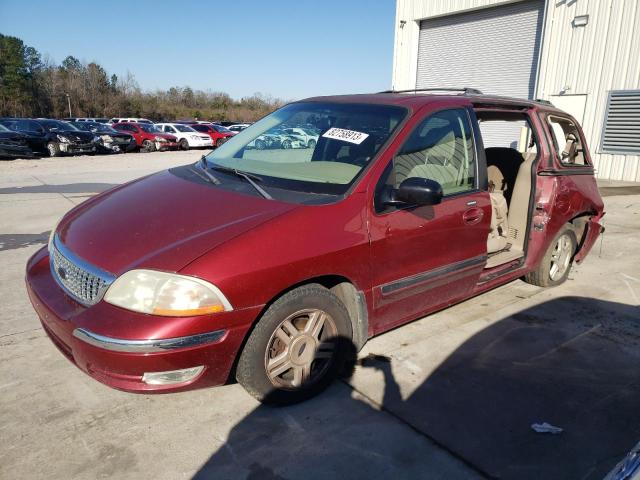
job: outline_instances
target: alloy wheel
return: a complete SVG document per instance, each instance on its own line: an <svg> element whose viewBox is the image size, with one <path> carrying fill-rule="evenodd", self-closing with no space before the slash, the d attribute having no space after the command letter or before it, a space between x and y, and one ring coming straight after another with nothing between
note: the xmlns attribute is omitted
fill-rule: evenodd
<svg viewBox="0 0 640 480"><path fill-rule="evenodd" d="M551 280L555 281L563 277L569 266L571 260L573 243L567 233L565 233L558 238L551 255L550 269L549 274Z"/></svg>
<svg viewBox="0 0 640 480"><path fill-rule="evenodd" d="M335 344L328 340L337 336L337 330L336 323L330 315L320 309L305 309L292 314L280 323L271 336L267 345L264 364L267 375L272 384L278 388L291 390L312 384L320 380L330 367L334 359L335 349Z"/></svg>

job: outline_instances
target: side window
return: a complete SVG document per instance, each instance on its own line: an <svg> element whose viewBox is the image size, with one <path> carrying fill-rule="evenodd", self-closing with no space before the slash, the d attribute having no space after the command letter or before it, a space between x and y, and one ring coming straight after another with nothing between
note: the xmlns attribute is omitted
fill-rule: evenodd
<svg viewBox="0 0 640 480"><path fill-rule="evenodd" d="M550 115L547 118L557 156L562 164L568 166L582 166L589 165L584 154L584 150L578 128L573 122L566 118Z"/></svg>
<svg viewBox="0 0 640 480"><path fill-rule="evenodd" d="M467 113L465 109L452 109L435 113L424 120L416 127L393 160L393 164L387 184L397 188L405 179L413 177L425 178L437 181L442 186L444 195L456 194L475 188L476 171L473 141Z"/></svg>

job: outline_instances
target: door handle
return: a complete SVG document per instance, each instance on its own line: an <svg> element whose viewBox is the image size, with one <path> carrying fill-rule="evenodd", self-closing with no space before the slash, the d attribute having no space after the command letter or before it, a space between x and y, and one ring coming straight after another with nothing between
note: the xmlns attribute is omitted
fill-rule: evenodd
<svg viewBox="0 0 640 480"><path fill-rule="evenodd" d="M465 224L469 225L473 225L478 223L483 219L484 213L482 209L478 208L470 208L464 212L462 217Z"/></svg>

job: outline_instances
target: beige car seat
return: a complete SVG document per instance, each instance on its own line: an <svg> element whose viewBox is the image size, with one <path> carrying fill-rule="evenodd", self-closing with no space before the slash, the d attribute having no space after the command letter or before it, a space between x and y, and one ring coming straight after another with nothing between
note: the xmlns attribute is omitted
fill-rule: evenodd
<svg viewBox="0 0 640 480"><path fill-rule="evenodd" d="M507 190L507 185L504 176L498 167L493 165L488 167L489 191L491 201L492 211L491 216L490 231L487 242L487 249L488 253L494 253L506 249L508 242L507 236L509 231L508 222L508 208L506 199L503 193Z"/></svg>

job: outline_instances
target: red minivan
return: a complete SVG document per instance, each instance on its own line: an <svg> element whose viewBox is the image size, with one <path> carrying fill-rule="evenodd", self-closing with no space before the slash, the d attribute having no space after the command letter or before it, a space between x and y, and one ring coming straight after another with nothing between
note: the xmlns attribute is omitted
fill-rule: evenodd
<svg viewBox="0 0 640 480"><path fill-rule="evenodd" d="M133 392L167 392L223 384L235 378L254 396L264 402L291 403L310 397L324 388L337 373L349 352L362 347L368 338L518 278L540 286L555 286L565 280L573 263L583 261L602 229L603 206L583 132L575 119L546 102L499 98L464 90L457 94L416 91L312 98L290 104L265 117L194 164L174 168L128 183L96 196L69 211L52 231L49 243L28 261L26 279L29 296L47 334L63 354L87 374L112 387ZM319 134L314 149L251 149L257 137L293 127L311 125Z"/></svg>

